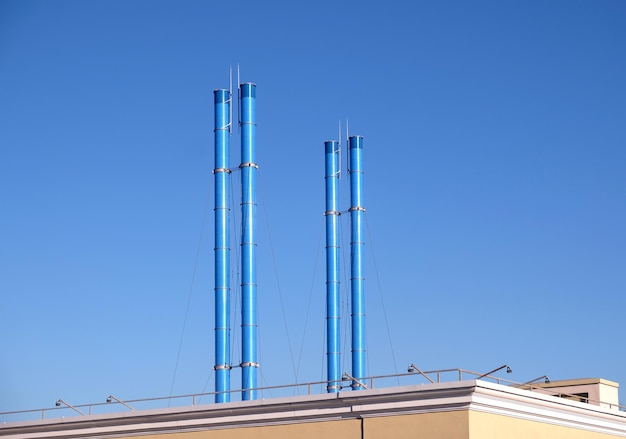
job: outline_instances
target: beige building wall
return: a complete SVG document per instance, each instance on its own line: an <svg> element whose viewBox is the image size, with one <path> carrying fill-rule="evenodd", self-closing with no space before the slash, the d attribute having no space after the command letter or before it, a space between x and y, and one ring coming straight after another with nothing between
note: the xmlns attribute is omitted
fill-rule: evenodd
<svg viewBox="0 0 626 439"><path fill-rule="evenodd" d="M295 424L257 427L221 429L216 430L180 433L160 434L145 436L141 438L150 439L242 439L248 438L263 439L384 439L392 438L399 439L419 438L424 439L469 439L467 411L455 411L443 413L432 413L378 417L337 421L311 422ZM130 436L122 439L131 439Z"/></svg>
<svg viewBox="0 0 626 439"><path fill-rule="evenodd" d="M334 438L361 439L361 421L356 419L341 421L312 422L284 425L238 428L232 428L193 432L160 434L145 436L139 436L143 439L244 439L248 438L261 439L330 439ZM137 439L137 436L127 436L122 439Z"/></svg>
<svg viewBox="0 0 626 439"><path fill-rule="evenodd" d="M469 439L526 439L530 438L535 439L603 439L619 437L623 437L623 435L615 435L551 424L549 420L543 421L533 421L507 416L472 411L469 415L469 428L470 434Z"/></svg>
<svg viewBox="0 0 626 439"><path fill-rule="evenodd" d="M428 413L408 415L399 415L364 419L364 432L363 439L407 439L411 438L430 439L470 439L468 427L468 411L450 411L452 412Z"/></svg>
<svg viewBox="0 0 626 439"><path fill-rule="evenodd" d="M447 439L607 439L624 436L597 432L552 424L545 421L536 421L470 410L373 417L335 421L308 422L282 425L273 425L238 428L228 428L180 433L148 434L139 436L146 439L243 439L249 438L262 439ZM124 436L119 439L136 439L138 436Z"/></svg>

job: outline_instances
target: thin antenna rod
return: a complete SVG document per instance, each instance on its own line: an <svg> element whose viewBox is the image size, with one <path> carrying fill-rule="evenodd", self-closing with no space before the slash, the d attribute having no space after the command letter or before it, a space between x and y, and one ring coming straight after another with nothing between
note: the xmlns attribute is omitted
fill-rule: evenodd
<svg viewBox="0 0 626 439"><path fill-rule="evenodd" d="M347 161L346 159L347 167L347 172L349 173L351 171L349 153L349 148L350 150L349 141L349 133L348 122L348 118L346 118L346 143L347 147L346 149Z"/></svg>
<svg viewBox="0 0 626 439"><path fill-rule="evenodd" d="M240 67L238 63L237 68L237 79L238 99L238 125L241 133L241 92L240 71Z"/></svg>
<svg viewBox="0 0 626 439"><path fill-rule="evenodd" d="M338 125L338 139L339 145L340 147L342 143L341 140L342 136L341 135L341 121L339 118Z"/></svg>
<svg viewBox="0 0 626 439"><path fill-rule="evenodd" d="M339 120L338 123L338 151L337 149L338 157L338 161L337 168L336 172L339 179L341 178L342 163L342 159L341 146L342 145L341 138L341 120Z"/></svg>

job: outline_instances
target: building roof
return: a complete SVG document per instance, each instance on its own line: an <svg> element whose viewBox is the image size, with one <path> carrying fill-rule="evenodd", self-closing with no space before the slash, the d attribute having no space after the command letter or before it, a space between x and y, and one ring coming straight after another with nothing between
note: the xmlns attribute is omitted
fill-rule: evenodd
<svg viewBox="0 0 626 439"><path fill-rule="evenodd" d="M146 410L7 423L0 425L0 436L10 438L33 439L40 438L115 437L243 428L380 418L394 416L457 412L461 411L494 415L617 436L626 437L626 413L613 409L555 397L540 391L517 388L484 380L465 380L454 382L444 382L303 396Z"/></svg>

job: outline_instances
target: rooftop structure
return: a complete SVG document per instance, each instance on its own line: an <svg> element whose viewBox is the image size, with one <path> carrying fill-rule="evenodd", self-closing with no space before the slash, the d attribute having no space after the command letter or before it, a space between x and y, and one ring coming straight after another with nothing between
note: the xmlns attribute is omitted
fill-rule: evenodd
<svg viewBox="0 0 626 439"><path fill-rule="evenodd" d="M493 377L436 383L437 371L424 373L436 382L385 388L373 388L308 395L201 405L187 405L170 408L135 410L127 404L116 407L127 411L115 413L77 415L67 417L14 422L0 424L0 436L13 439L58 438L127 438L131 437L191 439L199 438L294 437L301 439L325 437L346 439L391 437L398 438L517 438L537 437L594 439L626 436L626 413L619 410L616 401L609 400L596 404L590 399L594 392L616 387L616 383L603 380L577 380L522 386L493 382ZM564 398L563 389L587 390L590 396L586 402ZM460 378L465 371L458 370Z"/></svg>
<svg viewBox="0 0 626 439"><path fill-rule="evenodd" d="M352 391L352 377L343 377L344 386L340 392L324 393L326 383L311 383L298 385L306 390L307 395L220 403L198 404L202 395L185 395L177 398L177 407L162 408L170 398L123 401L113 396L107 398L107 403L73 406L61 400L61 407L41 410L41 419L10 422L5 421L18 412L0 414L0 436L13 439L60 438L117 438L140 437L160 439L166 434L173 439L266 437L331 438L407 438L411 437L430 438L525 438L529 437L580 438L626 437L626 408L618 405L617 394L618 384L604 379L588 379L519 384L490 375L480 374L460 369L422 371L413 366L410 373L366 378L360 391ZM377 388L389 379L420 380L425 383ZM294 386L276 386L274 390L294 389ZM321 394L311 394L319 386ZM116 412L104 413L106 407Z"/></svg>

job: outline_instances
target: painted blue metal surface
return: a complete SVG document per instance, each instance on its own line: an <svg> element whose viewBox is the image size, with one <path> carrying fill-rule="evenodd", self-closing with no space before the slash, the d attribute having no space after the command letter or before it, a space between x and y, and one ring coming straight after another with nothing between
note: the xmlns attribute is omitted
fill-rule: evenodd
<svg viewBox="0 0 626 439"><path fill-rule="evenodd" d="M364 248L363 217L365 210L363 206L363 171L362 166L363 136L350 136L349 141L350 187L351 205L350 209L351 227L351 294L352 352L352 377L360 381L366 376L365 365L366 364L364 292L364 279L363 264ZM363 389L357 382L353 381L352 386L355 391Z"/></svg>
<svg viewBox="0 0 626 439"><path fill-rule="evenodd" d="M256 85L251 83L242 83L240 87L240 108L241 152L242 222L242 240L241 244L242 272L242 394L242 400L254 400L257 396L257 370L258 366L257 357L257 340L258 334L257 307L256 238L256 219L257 209L256 192L257 178L256 147Z"/></svg>
<svg viewBox="0 0 626 439"><path fill-rule="evenodd" d="M340 173L339 164L339 145L337 141L326 141L325 146L325 172L326 206L325 214L326 218L326 297L327 319L326 323L327 343L327 392L332 393L339 392L341 387L340 338L340 294L339 257L338 225L339 221L338 196L338 186Z"/></svg>
<svg viewBox="0 0 626 439"><path fill-rule="evenodd" d="M229 208L228 203L230 197L229 142L231 97L229 90L219 89L214 91L214 136L215 148L214 167L215 233L215 264L214 268L215 278L214 290L215 294L215 377L215 403L230 402L230 264Z"/></svg>

